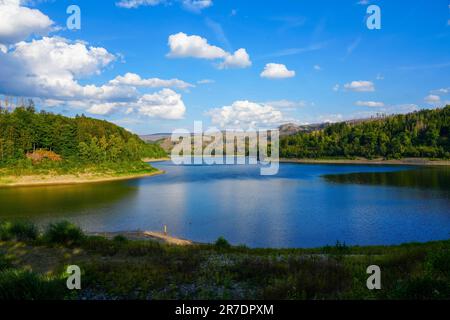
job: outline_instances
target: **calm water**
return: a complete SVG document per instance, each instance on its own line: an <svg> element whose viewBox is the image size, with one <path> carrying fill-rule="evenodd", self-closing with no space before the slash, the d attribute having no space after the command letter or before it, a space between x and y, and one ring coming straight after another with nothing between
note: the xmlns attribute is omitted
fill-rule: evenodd
<svg viewBox="0 0 450 320"><path fill-rule="evenodd" d="M131 181L85 185L0 189L0 219L25 218L43 224L62 219L70 220L91 231L160 230L165 223L170 234L203 242L211 242L222 235L234 244L244 244L254 247L309 247L333 244L338 240L350 244L396 244L404 242L448 239L450 235L450 168L418 168L393 166L281 164L279 175L264 178L259 175L259 168L255 166L176 166L168 162L160 162L153 165L168 172L164 175Z"/></svg>

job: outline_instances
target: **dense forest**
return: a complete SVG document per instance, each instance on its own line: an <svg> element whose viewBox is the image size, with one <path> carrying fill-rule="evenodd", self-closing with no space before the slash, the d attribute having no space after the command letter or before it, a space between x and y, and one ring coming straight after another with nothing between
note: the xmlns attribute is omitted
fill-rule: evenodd
<svg viewBox="0 0 450 320"><path fill-rule="evenodd" d="M31 100L28 106L19 107L12 111L0 108L0 166L5 167L26 163L49 159L55 161L61 161L65 163L87 164L94 165L104 163L115 163L137 161L143 158L156 158L166 156L166 152L157 145L145 143L137 136L120 127L106 121L89 118L83 115L71 118L42 111L37 113Z"/></svg>
<svg viewBox="0 0 450 320"><path fill-rule="evenodd" d="M376 119L371 119L357 123L346 122L331 124L324 129L307 133L298 133L294 135L282 137L280 141L280 156L286 158L337 158L342 157L349 158L362 157L370 159L378 157L389 158L419 157L438 158L450 158L450 142L448 136L450 128L450 106L441 109L425 110L404 115L397 115Z"/></svg>

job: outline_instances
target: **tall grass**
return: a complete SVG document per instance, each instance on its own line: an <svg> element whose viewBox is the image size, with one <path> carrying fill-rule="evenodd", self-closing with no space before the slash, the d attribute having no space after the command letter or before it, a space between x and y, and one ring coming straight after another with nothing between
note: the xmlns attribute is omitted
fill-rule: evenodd
<svg viewBox="0 0 450 320"><path fill-rule="evenodd" d="M21 221L17 221L13 222L0 222L0 240L6 241L8 240L27 241L36 240L39 234L38 229L33 223Z"/></svg>
<svg viewBox="0 0 450 320"><path fill-rule="evenodd" d="M44 241L51 244L59 244L69 246L76 246L81 245L84 239L86 238L81 228L74 224L67 221L60 221L62 222L53 223L48 226L43 236Z"/></svg>

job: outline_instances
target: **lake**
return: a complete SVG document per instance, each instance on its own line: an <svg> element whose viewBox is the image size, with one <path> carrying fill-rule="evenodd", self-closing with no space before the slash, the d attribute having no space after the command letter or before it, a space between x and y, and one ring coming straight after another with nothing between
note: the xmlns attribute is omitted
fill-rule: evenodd
<svg viewBox="0 0 450 320"><path fill-rule="evenodd" d="M29 219L41 225L64 219L75 222L87 231L161 230L167 224L169 234L202 242L212 242L222 235L233 244L243 244L253 247L311 247L335 244L338 240L352 245L395 244L406 242L448 239L450 234L450 167L427 167L355 165L282 164L276 176L260 176L259 167L246 165L198 166L177 166L169 162L157 162L154 166L168 172L164 175L133 180L94 184L0 189L0 219Z"/></svg>

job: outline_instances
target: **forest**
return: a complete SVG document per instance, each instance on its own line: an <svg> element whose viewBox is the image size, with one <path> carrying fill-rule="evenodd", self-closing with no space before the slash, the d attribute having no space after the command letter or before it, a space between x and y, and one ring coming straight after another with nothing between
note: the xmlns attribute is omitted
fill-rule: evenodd
<svg viewBox="0 0 450 320"><path fill-rule="evenodd" d="M147 144L137 136L118 126L106 121L89 118L82 115L71 118L42 111L37 113L31 100L27 106L18 107L11 111L0 108L0 167L7 167L34 164L38 162L49 160L67 165L73 164L79 166L84 164L93 165L139 161L143 158L158 158L166 156L166 152L156 144Z"/></svg>
<svg viewBox="0 0 450 320"><path fill-rule="evenodd" d="M343 122L328 125L325 129L307 133L303 132L280 138L280 157L285 158L350 158L363 157L369 159L377 158L394 159L409 157L439 158L446 159L450 158L450 142L448 138L450 126L450 105L440 109L424 110L403 115L396 115L357 122Z"/></svg>

